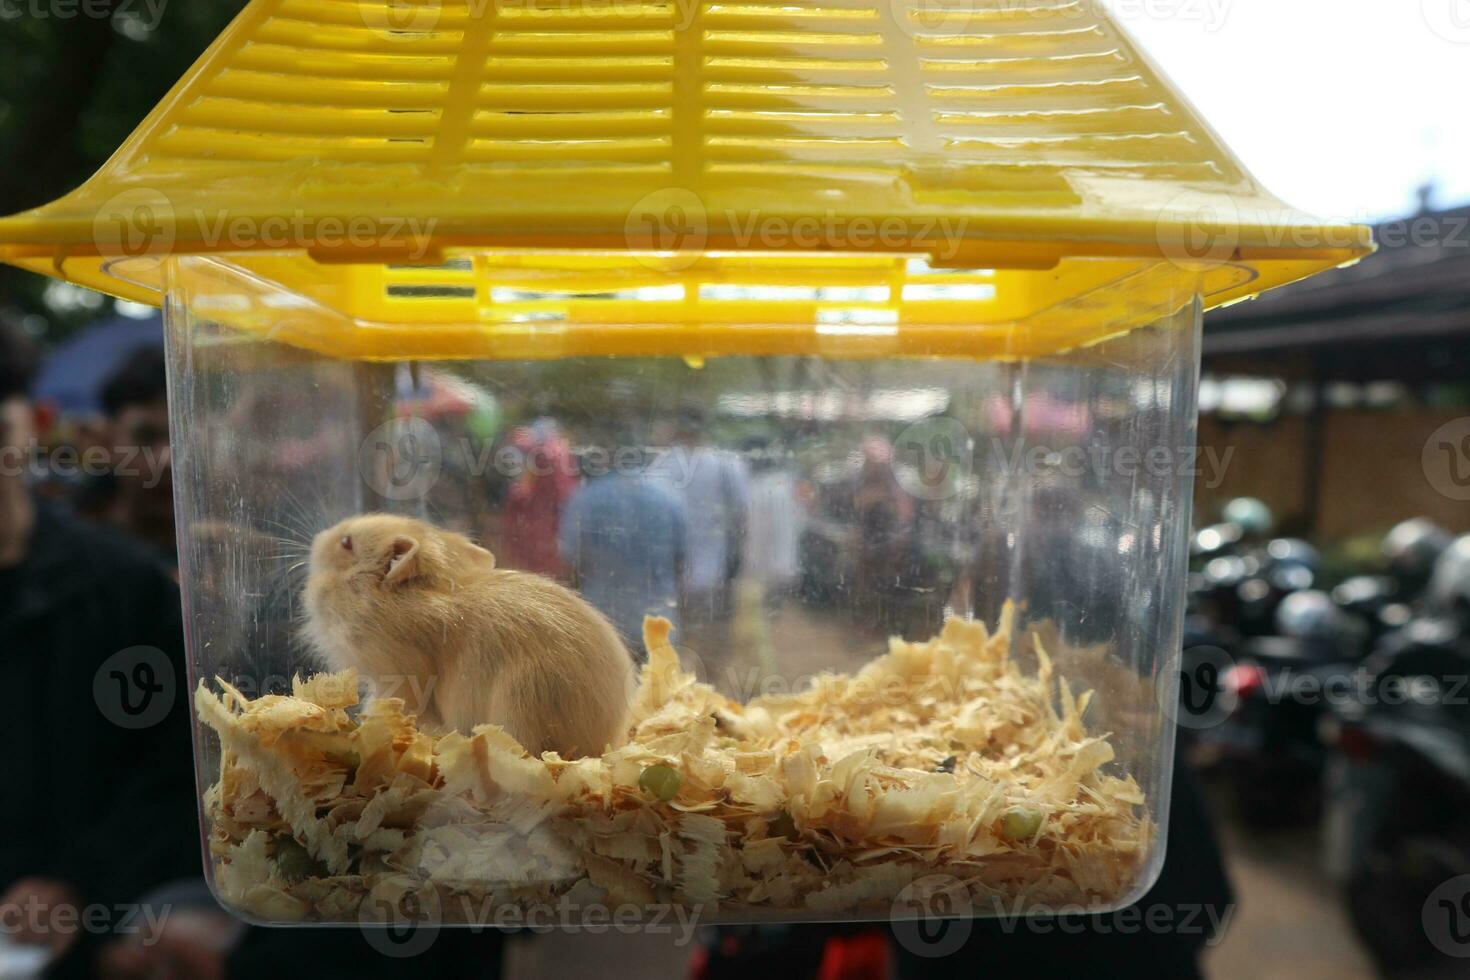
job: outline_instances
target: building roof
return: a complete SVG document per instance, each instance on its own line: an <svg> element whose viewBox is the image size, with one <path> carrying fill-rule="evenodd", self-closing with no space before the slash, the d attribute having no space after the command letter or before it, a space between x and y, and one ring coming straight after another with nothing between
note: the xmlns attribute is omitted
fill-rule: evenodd
<svg viewBox="0 0 1470 980"><path fill-rule="evenodd" d="M1281 373L1364 380L1441 378L1460 381L1470 377L1470 206L1422 213L1383 223L1374 228L1380 251L1366 260L1207 315L1204 352L1208 368L1246 373Z"/></svg>

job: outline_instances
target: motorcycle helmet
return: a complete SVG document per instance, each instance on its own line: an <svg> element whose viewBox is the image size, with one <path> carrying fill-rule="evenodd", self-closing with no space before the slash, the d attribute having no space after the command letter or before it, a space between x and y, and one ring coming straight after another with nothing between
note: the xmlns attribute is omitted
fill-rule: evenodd
<svg viewBox="0 0 1470 980"><path fill-rule="evenodd" d="M1427 519L1421 517L1407 520L1395 525L1385 536L1379 549L1391 573L1405 581L1407 586L1415 590L1422 587L1429 579L1439 558L1455 540L1447 530Z"/></svg>
<svg viewBox="0 0 1470 980"><path fill-rule="evenodd" d="M1266 548L1267 561L1266 576L1272 586L1282 592L1293 592L1312 588L1316 581L1321 565L1321 555L1312 545L1300 539L1280 538L1271 541Z"/></svg>
<svg viewBox="0 0 1470 980"><path fill-rule="evenodd" d="M1431 606L1444 613L1459 612L1463 618L1470 619L1470 535L1464 535L1453 541L1439 557L1435 563L1428 590Z"/></svg>
<svg viewBox="0 0 1470 980"><path fill-rule="evenodd" d="M1205 527L1195 532L1191 540L1191 552L1197 556L1210 556L1226 552L1239 542L1243 536L1243 530L1239 525L1226 522Z"/></svg>
<svg viewBox="0 0 1470 980"><path fill-rule="evenodd" d="M1363 575L1346 579L1332 591L1332 598L1338 605L1346 610L1367 615L1374 614L1393 601L1397 595L1397 586L1393 579L1385 576L1371 576Z"/></svg>
<svg viewBox="0 0 1470 980"><path fill-rule="evenodd" d="M1227 502L1222 511L1222 518L1224 522L1238 525L1247 536L1262 537L1270 534L1275 527L1274 516L1269 507L1259 499L1251 497L1239 497Z"/></svg>
<svg viewBox="0 0 1470 980"><path fill-rule="evenodd" d="M1329 639L1343 635L1347 629L1347 623L1343 611L1335 604L1327 593L1317 590L1303 590L1288 595L1281 602L1276 611L1276 626L1282 635L1299 639Z"/></svg>

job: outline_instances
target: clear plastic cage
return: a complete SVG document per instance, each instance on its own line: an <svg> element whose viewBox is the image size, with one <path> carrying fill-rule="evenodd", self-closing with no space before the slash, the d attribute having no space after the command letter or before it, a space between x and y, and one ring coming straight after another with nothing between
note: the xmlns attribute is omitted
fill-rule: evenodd
<svg viewBox="0 0 1470 980"><path fill-rule="evenodd" d="M1112 908L1142 893L1159 866L1173 742L1171 717L1192 472L1200 300L1180 291L1152 321L1094 344L1034 358L879 356L872 345L883 333L852 292L819 296L810 352L722 355L334 359L219 320L261 307L325 317L335 329L367 331L220 259L172 259L167 317L180 530L208 863L219 899L242 914L267 921L356 921L389 899L446 923L503 920L545 906L573 925L592 910L678 906L705 921L879 917L923 914L935 889L950 894L949 914L1009 914L1035 905ZM511 684L517 709L492 704L455 730L445 704L517 667L496 622L461 628L455 595L527 604L527 576L572 588L612 624L637 672L626 718L604 745L526 746L509 732L566 723L586 685L621 683L575 646L560 648L561 622L532 619L532 651L556 662ZM492 572L473 562L389 584L396 556L384 550L362 585L389 614L343 625L352 655L315 642L334 606L312 603L309 578L328 574L344 543L312 539L344 519L370 512L413 518L477 542L496 556ZM777 310L791 293L747 287ZM578 331L638 330L615 322Z"/></svg>

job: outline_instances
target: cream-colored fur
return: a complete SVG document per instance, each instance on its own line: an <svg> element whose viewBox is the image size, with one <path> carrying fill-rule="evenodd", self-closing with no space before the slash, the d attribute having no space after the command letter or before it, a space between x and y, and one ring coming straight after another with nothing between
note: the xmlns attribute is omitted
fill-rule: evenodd
<svg viewBox="0 0 1470 980"><path fill-rule="evenodd" d="M462 536L410 518L370 513L349 519L317 535L312 546L311 571L306 588L306 639L334 670L355 667L380 697L402 697L425 730L468 732L486 722L502 726L534 755L551 749L566 757L598 754L622 742L634 681L632 660L609 621L575 593L540 575L495 568L494 557Z"/></svg>

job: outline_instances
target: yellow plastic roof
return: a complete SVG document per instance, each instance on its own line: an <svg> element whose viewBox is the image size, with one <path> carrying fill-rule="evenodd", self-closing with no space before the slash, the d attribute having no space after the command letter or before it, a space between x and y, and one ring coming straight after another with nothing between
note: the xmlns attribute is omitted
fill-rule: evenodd
<svg viewBox="0 0 1470 980"><path fill-rule="evenodd" d="M977 321L1016 325L1043 310L1071 309L1056 342L1078 343L1117 329L1126 312L1196 288L1214 306L1357 259L1373 249L1368 228L1326 225L1282 205L1251 178L1094 0L782 0L731 3L677 0L253 0L91 181L56 202L0 221L0 260L135 299L158 303L169 256L209 256L302 295L332 314L390 329L353 339L343 329L300 326L298 343L353 356L399 356L408 348L448 357L460 348L450 324L513 325L527 283L677 284L684 313L639 315L639 304L601 305L587 320L736 325L770 317L717 291L733 282L838 288L881 267L896 322L956 326L973 317L975 289L923 294L924 276L949 267L961 278L997 274L1013 293ZM1084 299L1108 283L1151 284L1155 297L1107 304ZM446 280L427 303L393 305L415 281ZM991 345L992 353L1026 347L1013 337Z"/></svg>

